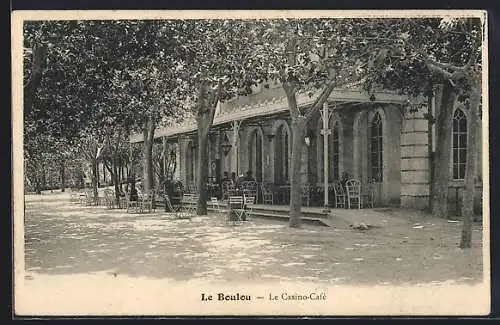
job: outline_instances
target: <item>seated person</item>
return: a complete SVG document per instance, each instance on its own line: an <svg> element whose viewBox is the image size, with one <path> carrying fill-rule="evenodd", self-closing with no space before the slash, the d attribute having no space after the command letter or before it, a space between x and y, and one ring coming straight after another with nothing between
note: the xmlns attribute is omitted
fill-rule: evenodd
<svg viewBox="0 0 500 325"><path fill-rule="evenodd" d="M224 172L224 175L221 181L222 184L227 183L232 183L232 180L233 179L229 178L229 174L228 172Z"/></svg>
<svg viewBox="0 0 500 325"><path fill-rule="evenodd" d="M252 171L250 170L248 171L247 171L245 176L242 179L242 181L255 181L255 180L252 175Z"/></svg>

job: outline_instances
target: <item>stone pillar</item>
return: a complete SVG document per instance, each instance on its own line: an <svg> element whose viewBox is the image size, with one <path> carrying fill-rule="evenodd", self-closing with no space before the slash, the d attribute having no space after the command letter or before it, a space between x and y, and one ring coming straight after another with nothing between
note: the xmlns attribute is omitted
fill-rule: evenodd
<svg viewBox="0 0 500 325"><path fill-rule="evenodd" d="M273 173L274 165L273 161L274 157L273 152L274 145L273 140L274 136L272 133L272 128L269 126L265 126L263 129L263 139L262 143L263 149L263 181L269 183L273 183Z"/></svg>
<svg viewBox="0 0 500 325"><path fill-rule="evenodd" d="M189 140L185 138L180 138L178 144L178 146L179 150L177 170L179 171L179 178L184 185L186 187L188 183L186 171L187 171L187 164L188 162L186 161L187 147Z"/></svg>
<svg viewBox="0 0 500 325"><path fill-rule="evenodd" d="M175 147L176 157L176 169L174 175L174 179L182 180L181 175L181 171L185 170L184 169L184 167L181 168L181 149L180 142L178 141Z"/></svg>
<svg viewBox="0 0 500 325"><path fill-rule="evenodd" d="M231 157L230 165L231 169L231 172L236 172L237 175L239 175L240 164L239 163L240 149L241 151L240 145L241 141L240 140L239 134L240 122L238 121L233 121L232 129L231 144L232 142Z"/></svg>
<svg viewBox="0 0 500 325"><path fill-rule="evenodd" d="M238 153L237 166L237 175L245 174L245 173L249 168L248 164L249 164L248 158L249 146L247 133L245 129L245 127L242 131L240 128L239 137L238 150L237 155Z"/></svg>
<svg viewBox="0 0 500 325"><path fill-rule="evenodd" d="M401 152L401 207L422 209L427 208L429 203L430 188L429 177L430 168L429 164L428 121L424 116L425 108L419 108L416 113L409 113L407 109L403 123L400 140Z"/></svg>
<svg viewBox="0 0 500 325"><path fill-rule="evenodd" d="M309 157L310 147L304 144L302 148L301 157L301 169L300 174L301 184L305 185L309 183ZM313 143L309 144L312 145L312 144Z"/></svg>

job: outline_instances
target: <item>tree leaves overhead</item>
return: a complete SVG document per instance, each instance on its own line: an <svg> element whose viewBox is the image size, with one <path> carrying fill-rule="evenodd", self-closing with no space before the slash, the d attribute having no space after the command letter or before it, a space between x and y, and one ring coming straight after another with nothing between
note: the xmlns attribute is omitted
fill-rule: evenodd
<svg viewBox="0 0 500 325"><path fill-rule="evenodd" d="M480 58L480 54L482 39L482 28L480 18L451 19L447 18L423 18L421 19L402 19L396 20L386 25L387 33L396 41L386 48L376 53L366 74L366 89L378 86L388 89L394 89L412 95L428 95L436 83L448 82L449 78L439 70L443 64L458 67L464 67L475 54ZM474 64L480 70L481 63L478 59ZM468 86L460 87L464 90Z"/></svg>
<svg viewBox="0 0 500 325"><path fill-rule="evenodd" d="M414 94L424 93L433 83L443 78L428 68L428 61L444 62L458 66L465 65L474 51L479 51L481 27L478 19L448 19L434 18L402 19L320 18L312 19L203 20L199 19L177 20L36 21L26 22L24 26L24 83L28 83L32 75L33 54L38 47L46 47L46 65L33 99L33 109L25 113L25 136L35 138L47 136L71 139L79 137L82 129L96 130L120 125L129 130L138 130L145 119L151 118L159 125L175 124L194 116L200 82L208 83L213 90L222 79L221 101L251 93L254 85L275 81L292 81L297 90L312 93L321 88L330 80L334 80L340 85L364 80L367 91L379 86ZM295 51L295 62L288 64L287 50ZM292 38L297 40L295 49L286 49L287 41Z"/></svg>

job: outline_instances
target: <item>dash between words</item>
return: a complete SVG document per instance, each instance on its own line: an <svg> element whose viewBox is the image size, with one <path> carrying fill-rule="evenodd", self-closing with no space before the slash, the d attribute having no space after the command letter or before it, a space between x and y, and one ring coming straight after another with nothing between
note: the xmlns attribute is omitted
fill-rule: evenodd
<svg viewBox="0 0 500 325"><path fill-rule="evenodd" d="M326 300L326 293L322 292L313 292L300 294L296 293L283 292L278 295L270 293L267 297L267 300L276 301L282 300L283 301L307 301ZM247 294L238 293L234 294L218 293L216 295L204 293L201 293L201 301L248 301L262 299L266 298L263 296L258 296L252 297L251 295Z"/></svg>

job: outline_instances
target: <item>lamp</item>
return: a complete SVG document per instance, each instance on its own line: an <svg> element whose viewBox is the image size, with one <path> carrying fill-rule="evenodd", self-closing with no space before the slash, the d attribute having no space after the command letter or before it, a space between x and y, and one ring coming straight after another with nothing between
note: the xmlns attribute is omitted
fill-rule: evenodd
<svg viewBox="0 0 500 325"><path fill-rule="evenodd" d="M313 141L316 136L313 130L309 129L308 129L306 133L306 135L304 139L307 146L309 147L311 143L311 141Z"/></svg>
<svg viewBox="0 0 500 325"><path fill-rule="evenodd" d="M227 135L225 135L224 138L224 140L221 145L223 151L225 156L227 156L230 151L232 147L232 146L227 137Z"/></svg>
<svg viewBox="0 0 500 325"><path fill-rule="evenodd" d="M275 136L275 134L268 134L267 136L270 143L272 140Z"/></svg>

